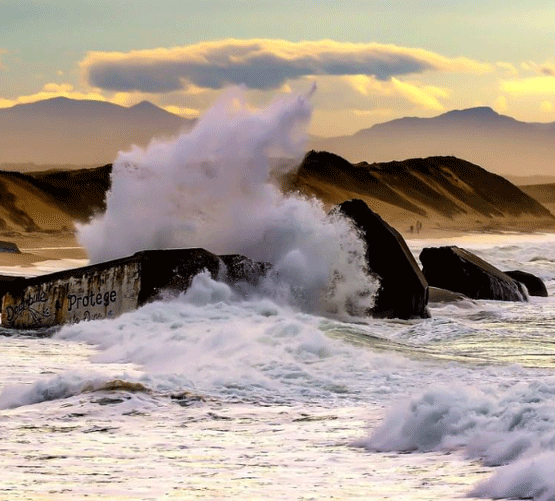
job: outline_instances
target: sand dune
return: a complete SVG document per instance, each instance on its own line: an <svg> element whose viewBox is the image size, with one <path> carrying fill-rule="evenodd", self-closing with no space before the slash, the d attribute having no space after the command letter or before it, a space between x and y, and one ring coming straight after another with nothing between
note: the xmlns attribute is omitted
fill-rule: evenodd
<svg viewBox="0 0 555 501"><path fill-rule="evenodd" d="M297 171L285 180L286 188L320 198L329 206L350 198L361 198L387 221L406 236L411 236L410 228L416 229L416 221L422 221L424 233L453 233L473 231L532 231L555 228L555 218L549 210L531 196L505 179L468 162L452 157L434 157L385 163L371 164L364 162L352 164L341 157L327 152L312 152L308 153Z"/></svg>
<svg viewBox="0 0 555 501"><path fill-rule="evenodd" d="M548 209L555 209L555 184L517 187L505 179L468 162L452 157L435 157L378 164L353 164L335 154L311 151L294 171L281 180L283 189L319 198L329 207L349 199L360 198L407 238L451 236L476 231L554 231L555 218ZM0 172L0 240L15 242L22 250L21 254L0 253L0 266L20 266L32 273L33 267L52 259L85 260L86 254L75 238L74 225L76 221L85 221L95 213L103 211L106 192L110 185L111 165L90 169L28 173ZM422 224L422 231L416 232L417 220Z"/></svg>
<svg viewBox="0 0 555 501"><path fill-rule="evenodd" d="M49 186L46 181L37 182L33 176L9 172L0 172L0 240L16 243L22 252L18 255L0 251L0 266L19 266L29 269L30 274L35 263L56 259L85 259L86 254L75 238L75 221L84 219L96 208L95 191L90 189L86 200L82 200L80 193L86 190L86 183L68 183L68 197L56 196L55 187ZM81 204L87 209L78 210ZM99 176L95 168L94 175Z"/></svg>

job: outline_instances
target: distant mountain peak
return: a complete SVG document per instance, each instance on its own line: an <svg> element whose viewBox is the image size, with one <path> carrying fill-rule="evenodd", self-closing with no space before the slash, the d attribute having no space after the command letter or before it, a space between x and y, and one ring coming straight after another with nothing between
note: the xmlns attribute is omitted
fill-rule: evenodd
<svg viewBox="0 0 555 501"><path fill-rule="evenodd" d="M476 107L459 110L452 110L439 116L448 117L459 117L478 118L499 117L500 115L490 107L486 106L479 106L481 107Z"/></svg>
<svg viewBox="0 0 555 501"><path fill-rule="evenodd" d="M65 96L55 96L57 97L48 98L43 101L56 102L61 102L76 101Z"/></svg>
<svg viewBox="0 0 555 501"><path fill-rule="evenodd" d="M130 107L130 109L140 110L159 109L161 109L149 101L148 100L144 100Z"/></svg>
<svg viewBox="0 0 555 501"><path fill-rule="evenodd" d="M106 101L94 100L79 100L62 97L53 98L32 103L26 103L0 110L0 163L71 164L105 164L113 160L119 151L128 150L132 145L145 146L155 137L170 137L191 126L193 122L168 112L147 101L142 102L130 108Z"/></svg>

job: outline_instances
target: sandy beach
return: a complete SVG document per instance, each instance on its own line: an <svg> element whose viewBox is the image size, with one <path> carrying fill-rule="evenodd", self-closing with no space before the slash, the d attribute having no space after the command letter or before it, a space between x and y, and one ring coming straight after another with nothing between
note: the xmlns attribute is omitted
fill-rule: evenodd
<svg viewBox="0 0 555 501"><path fill-rule="evenodd" d="M40 232L14 235L13 233L0 234L0 240L15 243L18 247L21 253L0 252L0 273L6 274L29 275L37 275L60 269L86 265L88 259L86 251L79 244L73 232L46 233Z"/></svg>

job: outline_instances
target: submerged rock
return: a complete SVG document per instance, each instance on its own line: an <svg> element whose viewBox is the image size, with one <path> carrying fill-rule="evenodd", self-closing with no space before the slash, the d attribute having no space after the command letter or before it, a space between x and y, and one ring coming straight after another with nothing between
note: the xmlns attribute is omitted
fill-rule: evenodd
<svg viewBox="0 0 555 501"><path fill-rule="evenodd" d="M370 272L378 277L380 281L380 286L372 312L373 316L383 318L397 318L406 319L415 317L426 318L430 316L427 309L428 297L428 284L415 259L402 236L361 200L354 199L343 203L338 206L337 210L349 217L360 231L366 243L366 260Z"/></svg>
<svg viewBox="0 0 555 501"><path fill-rule="evenodd" d="M543 281L538 277L530 273L518 270L514 270L510 271L505 271L504 273L509 276L513 279L525 285L528 291L528 294L532 296L548 297L548 293L545 285Z"/></svg>
<svg viewBox="0 0 555 501"><path fill-rule="evenodd" d="M424 248L419 256L423 266L423 272L430 286L461 293L472 299L482 299L512 301L527 301L527 295L522 285L498 269L467 250L454 246L446 246L434 248Z"/></svg>

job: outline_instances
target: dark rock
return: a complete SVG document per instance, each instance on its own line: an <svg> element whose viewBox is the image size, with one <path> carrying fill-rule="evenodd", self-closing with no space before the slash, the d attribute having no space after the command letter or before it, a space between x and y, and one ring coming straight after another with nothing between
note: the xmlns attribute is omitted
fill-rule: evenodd
<svg viewBox="0 0 555 501"><path fill-rule="evenodd" d="M162 290L184 291L188 289L194 276L205 270L209 272L215 280L218 276L220 269L220 259L215 255L201 248L186 249L157 250L141 251L132 256L141 263L141 288L138 299L140 305L158 297Z"/></svg>
<svg viewBox="0 0 555 501"><path fill-rule="evenodd" d="M467 250L454 246L447 246L435 248L424 248L419 256L423 266L423 272L430 286L441 288L461 293L472 299L482 299L512 301L526 301L527 297L522 285L498 269Z"/></svg>
<svg viewBox="0 0 555 501"><path fill-rule="evenodd" d="M19 283L24 279L18 276L0 275L0 301L1 303L1 298L5 293L9 291L14 283Z"/></svg>
<svg viewBox="0 0 555 501"><path fill-rule="evenodd" d="M538 277L530 273L518 270L513 270L511 271L505 271L504 273L513 279L525 285L528 291L529 295L533 296L548 297L548 293L545 285L543 281Z"/></svg>
<svg viewBox="0 0 555 501"><path fill-rule="evenodd" d="M383 318L397 318L406 319L415 317L426 318L430 316L427 309L428 295L428 284L424 276L406 243L400 234L367 206L362 200L356 199L341 203L336 210L351 218L355 225L360 231L366 243L366 258L369 271L380 279L380 286L372 312L373 316Z"/></svg>
<svg viewBox="0 0 555 501"><path fill-rule="evenodd" d="M16 244L12 242L6 241L0 241L0 253L15 253L17 254L22 253L21 252Z"/></svg>
<svg viewBox="0 0 555 501"><path fill-rule="evenodd" d="M225 279L230 283L245 282L254 286L258 285L260 278L266 275L271 266L269 263L263 263L254 261L244 256L237 254L231 255L220 255L219 257L225 266Z"/></svg>

